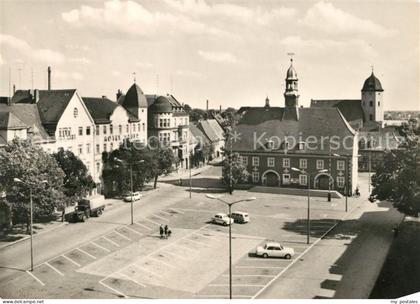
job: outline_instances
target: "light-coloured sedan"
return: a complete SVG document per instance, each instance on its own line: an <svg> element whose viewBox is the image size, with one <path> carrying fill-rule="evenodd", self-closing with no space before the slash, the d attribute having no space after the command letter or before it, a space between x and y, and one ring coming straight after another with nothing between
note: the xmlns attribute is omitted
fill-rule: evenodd
<svg viewBox="0 0 420 304"><path fill-rule="evenodd" d="M140 200L142 196L143 195L139 192L134 192L131 194L132 193L128 193L128 194L124 196L124 201L128 202Z"/></svg>
<svg viewBox="0 0 420 304"><path fill-rule="evenodd" d="M218 213L212 217L212 222L217 224L221 224L222 225L227 226L231 224L235 221L226 214L222 213Z"/></svg>
<svg viewBox="0 0 420 304"><path fill-rule="evenodd" d="M271 257L280 257L284 258L289 259L295 254L294 249L289 247L283 247L280 243L274 242L269 242L262 246L258 246L256 250L256 255L262 257L266 258Z"/></svg>

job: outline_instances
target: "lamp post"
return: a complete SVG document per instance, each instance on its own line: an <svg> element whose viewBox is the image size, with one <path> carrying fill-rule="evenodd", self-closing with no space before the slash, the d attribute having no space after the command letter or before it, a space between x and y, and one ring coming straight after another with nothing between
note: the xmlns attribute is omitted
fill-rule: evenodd
<svg viewBox="0 0 420 304"><path fill-rule="evenodd" d="M32 189L32 185L26 182L25 182L18 178L14 178L13 180L17 183L21 183L25 185L29 188L30 204L30 255L31 267L31 271L33 271L33 206ZM47 183L47 181L46 180L42 180L41 183Z"/></svg>
<svg viewBox="0 0 420 304"><path fill-rule="evenodd" d="M331 202L331 182L330 178L332 177L332 167L331 169L332 164L331 145L331 141L329 144L329 173L330 177L327 179L329 180L328 189L327 201L330 202Z"/></svg>
<svg viewBox="0 0 420 304"><path fill-rule="evenodd" d="M306 172L294 167L292 167L291 170L297 172L298 172L307 176L307 221L307 244L311 243L310 242L310 234L311 230L310 219L310 186L311 174L308 172ZM329 171L326 169L321 170L317 171L317 173L324 173Z"/></svg>
<svg viewBox="0 0 420 304"><path fill-rule="evenodd" d="M132 163L129 163L130 173L130 177L131 201L131 225L135 224L134 223L134 218L133 220L134 215L133 198L133 172L132 168L133 164L138 163L144 163L144 160L140 160ZM123 164L124 166L124 161L120 160L122 159L114 158L114 160Z"/></svg>
<svg viewBox="0 0 420 304"><path fill-rule="evenodd" d="M229 299L232 299L232 249L231 242L232 244L231 230L231 226L232 224L230 222L229 227ZM209 194L206 194L206 197L211 199L215 199L229 206L229 218L231 215L231 209L233 205L238 203L241 202L251 201L256 200L256 197L251 197L243 199L238 200L230 203L220 198L220 197Z"/></svg>

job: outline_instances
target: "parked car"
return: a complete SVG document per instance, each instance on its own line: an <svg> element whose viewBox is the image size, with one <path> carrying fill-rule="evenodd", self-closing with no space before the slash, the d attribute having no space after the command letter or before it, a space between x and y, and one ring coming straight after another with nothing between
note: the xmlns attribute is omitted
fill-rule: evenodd
<svg viewBox="0 0 420 304"><path fill-rule="evenodd" d="M141 199L142 195L140 192L133 192L131 195L131 191L130 193L126 194L123 199L125 200L123 201L129 202L133 201L133 202Z"/></svg>
<svg viewBox="0 0 420 304"><path fill-rule="evenodd" d="M274 242L269 242L262 246L258 246L256 249L256 255L264 258L273 257L280 257L284 258L289 259L295 254L294 249L289 247L283 247L280 243Z"/></svg>
<svg viewBox="0 0 420 304"><path fill-rule="evenodd" d="M226 226L233 224L234 220L231 218L226 214L222 213L218 213L212 217L212 222L216 224L220 224Z"/></svg>
<svg viewBox="0 0 420 304"><path fill-rule="evenodd" d="M232 212L230 217L235 221L233 222L240 223L246 223L250 221L250 218L248 213L244 212L239 212L240 211L236 212Z"/></svg>

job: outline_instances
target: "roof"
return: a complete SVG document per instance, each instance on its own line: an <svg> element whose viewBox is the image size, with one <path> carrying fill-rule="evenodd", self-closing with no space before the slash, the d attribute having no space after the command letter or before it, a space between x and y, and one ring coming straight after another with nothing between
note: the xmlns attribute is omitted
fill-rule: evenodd
<svg viewBox="0 0 420 304"><path fill-rule="evenodd" d="M148 106L146 97L145 95L139 86L135 83L128 89L128 90L126 94L121 96L118 101L119 104L128 109L133 108L146 107Z"/></svg>
<svg viewBox="0 0 420 304"><path fill-rule="evenodd" d="M47 125L52 124L56 124L60 118L76 91L76 89L65 89L63 90L39 90L39 100L36 104L38 105L39 113L42 123ZM11 102L15 104L28 103L34 103L33 96L30 90L17 90L13 96Z"/></svg>
<svg viewBox="0 0 420 304"><path fill-rule="evenodd" d="M110 117L116 108L121 106L105 97L100 98L96 97L81 97L86 106L95 123L98 124L110 123Z"/></svg>
<svg viewBox="0 0 420 304"><path fill-rule="evenodd" d="M168 99L164 96L160 96L155 99L155 100L151 105L149 108L149 112L152 113L165 113L172 112L172 106Z"/></svg>
<svg viewBox="0 0 420 304"><path fill-rule="evenodd" d="M286 80L298 80L297 75L297 73L293 66L293 59L291 59L291 64L288 70L287 69Z"/></svg>
<svg viewBox="0 0 420 304"><path fill-rule="evenodd" d="M374 74L373 71L372 73L365 81L363 86L362 91L384 91L381 84L379 80Z"/></svg>
<svg viewBox="0 0 420 304"><path fill-rule="evenodd" d="M399 145L401 140L401 136L399 136L397 129L393 126L387 126L389 127L380 128L368 131L364 130L359 132L359 150L373 149L374 150L387 150L396 149ZM371 147L368 146L368 142L372 143Z"/></svg>
<svg viewBox="0 0 420 304"><path fill-rule="evenodd" d="M224 132L223 130L217 122L217 121L213 119L208 119L210 120L203 120L198 123L198 128L209 138L211 142L214 142L219 141L224 139Z"/></svg>
<svg viewBox="0 0 420 304"><path fill-rule="evenodd" d="M202 145L206 145L210 144L210 142L208 138L196 125L192 124L190 124L189 127L189 129L194 138L200 143L204 144Z"/></svg>
<svg viewBox="0 0 420 304"><path fill-rule="evenodd" d="M146 95L147 102L149 109L149 113L159 113L172 112L174 116L188 116L184 109L182 104L171 94L167 94L166 96L150 95Z"/></svg>
<svg viewBox="0 0 420 304"><path fill-rule="evenodd" d="M0 130L13 130L28 129L29 127L16 117L13 113L9 112L0 112Z"/></svg>
<svg viewBox="0 0 420 304"><path fill-rule="evenodd" d="M339 109L348 122L353 122L357 120L364 121L364 116L362 107L360 99L339 99L321 100L317 100L311 99L311 107L326 108L330 108L334 107Z"/></svg>
<svg viewBox="0 0 420 304"><path fill-rule="evenodd" d="M10 112L15 116L29 128L28 132L39 138L46 140L51 138L50 137L43 125L40 117L37 104L27 104L23 103L21 104L12 104L9 106L5 104L0 104L0 112Z"/></svg>
<svg viewBox="0 0 420 304"><path fill-rule="evenodd" d="M329 150L328 139L322 144L321 138L330 138L334 136L342 140L346 137L346 145L339 145L337 149L334 149L334 153L345 155L351 155L353 152L353 146L349 139L353 141L356 133L347 122L338 109L334 108L299 108L299 119L288 119L284 114L286 108L274 107L267 108L263 107L252 107L245 111L234 131L237 135L233 143L233 149L236 151L267 151L264 146L268 146L269 141L274 139L275 151L283 152L284 146L280 144L289 138L294 140L294 144L289 149L290 153L329 154ZM299 150L298 141L307 142L307 149ZM315 136L316 142L311 141Z"/></svg>

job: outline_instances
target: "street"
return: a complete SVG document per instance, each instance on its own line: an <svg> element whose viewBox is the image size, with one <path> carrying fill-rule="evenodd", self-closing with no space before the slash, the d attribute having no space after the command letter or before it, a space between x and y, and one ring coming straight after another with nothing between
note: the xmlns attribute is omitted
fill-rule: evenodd
<svg viewBox="0 0 420 304"><path fill-rule="evenodd" d="M229 289L228 278L228 227L211 224L210 219L217 212L228 212L223 204L205 197L206 190L200 186L203 179L214 193L219 185L220 167L209 167L194 175L192 199L189 199L189 188L185 183L183 187L174 186L176 179L164 178L159 184L158 190L150 193L135 203L134 225L130 225L130 204L121 202L108 210L99 218L91 218L85 223L68 224L48 233L37 235L34 240L35 268L33 272L27 271L29 266L29 242L23 241L0 250L1 266L3 270L0 275L1 297L12 298L213 298L227 298ZM345 215L344 198L327 202L325 198L311 198L311 243L306 245L306 196L295 197L268 193L256 193L251 191L235 190L233 197L238 198L256 195L257 200L235 205L234 210L249 212L251 220L248 224L234 224L232 228L233 238L233 298L275 297L280 298L288 297L291 293L272 292L270 286L274 286L285 277L295 274L303 257L313 267L319 267L312 257L317 257L323 241L319 239L332 229ZM294 248L296 254L291 260L259 258L253 255L255 248L269 240L281 242L285 246ZM349 214L362 204L366 204L366 194L360 198L349 198ZM159 234L160 224L169 226L173 235L168 239L160 239ZM303 294L290 286L288 290L296 290L298 296ZM298 270L301 277L308 271ZM228 194L223 194L226 200L230 199Z"/></svg>

